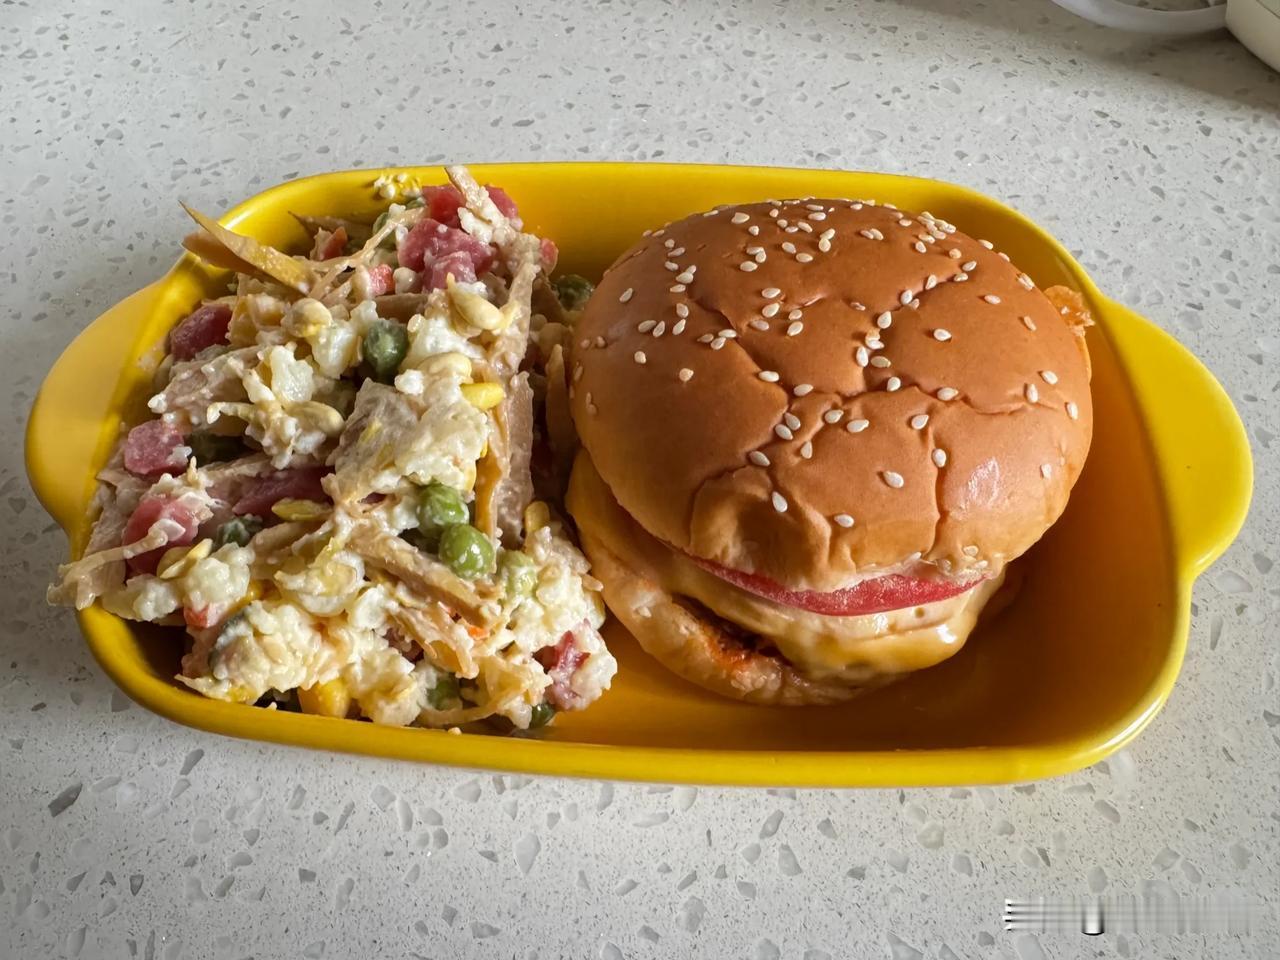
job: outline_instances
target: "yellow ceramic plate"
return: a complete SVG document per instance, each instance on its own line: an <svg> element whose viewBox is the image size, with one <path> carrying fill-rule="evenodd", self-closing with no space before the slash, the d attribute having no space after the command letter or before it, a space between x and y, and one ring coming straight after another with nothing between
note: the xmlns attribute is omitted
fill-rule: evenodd
<svg viewBox="0 0 1280 960"><path fill-rule="evenodd" d="M1020 563L1027 579L1013 606L980 629L957 657L846 706L792 710L751 706L720 700L678 680L644 656L616 624L605 631L620 663L613 689L588 711L562 715L543 739L514 739L407 729L265 710L204 699L172 682L183 647L178 633L124 622L95 607L78 614L90 647L109 675L135 700L172 720L219 733L311 747L473 767L563 775L717 784L871 786L1022 781L1082 768L1121 746L1148 723L1169 695L1185 651L1192 581L1225 549L1243 522L1251 493L1251 461L1243 427L1223 390L1201 364L1162 330L1106 298L1053 237L1009 208L966 189L927 180L879 174L713 166L606 164L518 164L473 167L480 181L501 184L517 199L530 229L558 241L564 270L596 276L646 228L721 203L804 195L870 197L938 215L1005 251L1043 287L1064 283L1084 292L1099 326L1091 332L1096 420L1093 450L1064 517ZM80 553L87 537L86 507L121 418L141 418L148 374L167 329L222 280L186 255L164 278L117 305L87 328L55 364L34 403L25 450L33 488ZM276 245L297 245L304 237L289 213L372 212L378 205L369 184L383 170L321 175L275 187L234 208L221 222ZM442 182L438 168L406 169L425 183Z"/></svg>

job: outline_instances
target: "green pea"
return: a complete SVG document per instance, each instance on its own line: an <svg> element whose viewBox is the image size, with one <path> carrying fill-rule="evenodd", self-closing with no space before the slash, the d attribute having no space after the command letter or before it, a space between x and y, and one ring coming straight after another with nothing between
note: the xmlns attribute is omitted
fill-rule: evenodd
<svg viewBox="0 0 1280 960"><path fill-rule="evenodd" d="M494 567L494 547L484 534L470 524L456 523L445 527L441 534L438 550L440 559L457 575L469 579L474 579L492 572Z"/></svg>
<svg viewBox="0 0 1280 960"><path fill-rule="evenodd" d="M247 545L255 534L263 528L263 522L255 516L247 515L230 520L218 527L214 537L215 549L233 543L243 547Z"/></svg>
<svg viewBox="0 0 1280 960"><path fill-rule="evenodd" d="M564 274L552 282L559 300L565 309L573 311L582 309L594 291L594 284L582 276L574 274Z"/></svg>
<svg viewBox="0 0 1280 960"><path fill-rule="evenodd" d="M428 693L427 699L430 706L434 709L445 709L451 703L459 700L459 687L457 677L449 673L439 673L435 685Z"/></svg>
<svg viewBox="0 0 1280 960"><path fill-rule="evenodd" d="M554 718L556 711L554 707L548 703L545 702L532 706L529 725L529 729L537 729L545 726Z"/></svg>
<svg viewBox="0 0 1280 960"><path fill-rule="evenodd" d="M393 228L379 243L379 247L385 249L392 250L396 250L396 232ZM375 220L373 224L372 229L375 234L385 226L389 217L389 212L383 211Z"/></svg>
<svg viewBox="0 0 1280 960"><path fill-rule="evenodd" d="M514 550L503 550L498 565L502 583L509 598L523 598L531 595L536 587L538 580L536 564L526 553Z"/></svg>
<svg viewBox="0 0 1280 960"><path fill-rule="evenodd" d="M221 435L205 430L197 430L189 435L186 442L191 448L199 466L203 466L208 463L233 460L243 455L246 451L242 442L238 437Z"/></svg>
<svg viewBox="0 0 1280 960"><path fill-rule="evenodd" d="M433 481L419 491L416 511L420 530L425 536L433 534L438 538L444 527L453 524L467 524L470 519L470 514L461 494L456 490L437 481Z"/></svg>
<svg viewBox="0 0 1280 960"><path fill-rule="evenodd" d="M380 318L371 324L364 336L362 346L363 356L370 366L374 379L384 383L390 383L394 378L407 352L408 346L408 339L406 327L394 321Z"/></svg>

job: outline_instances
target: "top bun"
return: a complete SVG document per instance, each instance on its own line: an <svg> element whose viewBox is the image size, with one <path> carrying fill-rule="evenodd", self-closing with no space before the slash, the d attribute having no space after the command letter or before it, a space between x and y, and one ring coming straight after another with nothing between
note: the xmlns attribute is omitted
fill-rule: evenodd
<svg viewBox="0 0 1280 960"><path fill-rule="evenodd" d="M671 224L643 238L608 269L576 328L571 380L574 418L584 446L618 501L649 532L688 554L799 589L834 590L863 575L929 561L944 574L991 571L1025 551L1060 516L1089 449L1092 417L1083 311L1070 309L1070 290L1052 299L987 243L970 238L943 221L863 201L808 199L725 207Z"/></svg>

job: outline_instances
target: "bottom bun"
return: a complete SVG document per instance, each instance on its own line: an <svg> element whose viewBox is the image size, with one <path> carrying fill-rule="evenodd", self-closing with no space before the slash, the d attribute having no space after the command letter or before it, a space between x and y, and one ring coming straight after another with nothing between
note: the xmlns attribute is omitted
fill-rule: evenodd
<svg viewBox="0 0 1280 960"><path fill-rule="evenodd" d="M804 676L785 660L750 648L754 638L735 630L707 611L684 604L644 574L628 566L602 543L583 529L580 542L592 565L592 574L602 582L606 605L646 652L676 674L716 694L759 704L784 705L829 704L848 700L869 686L857 688L829 681L815 681Z"/></svg>
<svg viewBox="0 0 1280 960"><path fill-rule="evenodd" d="M709 608L706 603L746 612L763 607L775 609L781 618L767 621L787 630L794 643L797 623L804 619L696 570L693 576L714 581L713 591L672 573L673 568L690 569L669 547L648 535L618 506L584 452L574 465L566 500L594 575L603 585L604 598L611 612L632 634L645 651L677 675L722 696L770 706L820 705L842 702L951 656L962 647L979 613L988 616L1004 606L1013 590L1001 587L1005 570L966 592L959 614L940 629L904 630L894 611L874 615L879 633L866 634L858 650L863 660L844 670L814 674L781 654L779 638L744 627ZM828 629L835 618L819 617L815 629ZM924 615L924 608L901 612L907 617ZM705 596L705 602L687 595L685 590ZM732 596L740 603L725 603Z"/></svg>

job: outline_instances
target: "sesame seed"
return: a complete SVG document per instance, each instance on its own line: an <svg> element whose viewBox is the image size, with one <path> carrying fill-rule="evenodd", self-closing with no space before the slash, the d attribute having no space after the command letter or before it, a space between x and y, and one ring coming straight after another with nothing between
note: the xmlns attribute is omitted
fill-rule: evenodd
<svg viewBox="0 0 1280 960"><path fill-rule="evenodd" d="M952 259L959 259L962 255L961 251L957 248L953 248L948 251L948 256Z"/></svg>
<svg viewBox="0 0 1280 960"><path fill-rule="evenodd" d="M930 417L926 414L917 414L910 419L909 424L912 429L917 430L922 430L927 424Z"/></svg>
<svg viewBox="0 0 1280 960"><path fill-rule="evenodd" d="M891 366L891 361L886 357L882 355L878 355L871 357L870 362L872 366L883 369Z"/></svg>
<svg viewBox="0 0 1280 960"><path fill-rule="evenodd" d="M976 557L979 552L979 548L975 545L967 545L962 548L962 552L969 557Z"/></svg>
<svg viewBox="0 0 1280 960"><path fill-rule="evenodd" d="M768 215L771 217L777 218L779 214L778 210L776 208L768 210Z"/></svg>
<svg viewBox="0 0 1280 960"><path fill-rule="evenodd" d="M933 331L933 335L934 339L940 342L945 342L951 340L951 335L949 331L945 329L940 328Z"/></svg>
<svg viewBox="0 0 1280 960"><path fill-rule="evenodd" d="M762 249L758 249L754 256L757 263L764 263L767 258L766 252Z"/></svg>
<svg viewBox="0 0 1280 960"><path fill-rule="evenodd" d="M684 247L680 247L675 249L670 250L669 255L671 257L678 257L686 252ZM695 269L694 267L689 269Z"/></svg>
<svg viewBox="0 0 1280 960"><path fill-rule="evenodd" d="M811 221L824 221L827 215L823 212L815 212L808 215L807 219Z"/></svg>
<svg viewBox="0 0 1280 960"><path fill-rule="evenodd" d="M584 369L580 363L575 363L572 381L575 383L580 380Z"/></svg>
<svg viewBox="0 0 1280 960"><path fill-rule="evenodd" d="M588 338L583 338L579 343L579 347L582 349L586 349L590 348L591 344L591 340Z"/></svg>
<svg viewBox="0 0 1280 960"><path fill-rule="evenodd" d="M731 219L732 224L741 224L746 222L750 219L749 215L743 212L736 212Z"/></svg>
<svg viewBox="0 0 1280 960"><path fill-rule="evenodd" d="M762 296L767 299L774 299L781 295L781 290L776 287L770 287L768 288L764 288L761 292Z"/></svg>
<svg viewBox="0 0 1280 960"><path fill-rule="evenodd" d="M811 384L804 383L796 385L793 389L793 394L798 397L802 397L807 395L812 392L813 388Z"/></svg>
<svg viewBox="0 0 1280 960"><path fill-rule="evenodd" d="M797 228L789 225L789 221L785 218L779 218L777 222L779 227L783 228L787 232L792 233L796 232Z"/></svg>
<svg viewBox="0 0 1280 960"><path fill-rule="evenodd" d="M899 219L898 224L904 227L909 227L912 225L912 221L906 217Z"/></svg>
<svg viewBox="0 0 1280 960"><path fill-rule="evenodd" d="M705 343L709 344L714 340L714 336L710 333L701 335L696 340L701 343Z"/></svg>
<svg viewBox="0 0 1280 960"><path fill-rule="evenodd" d="M921 241L917 241L913 244L913 248L920 253L925 253L927 249L926 245Z"/></svg>
<svg viewBox="0 0 1280 960"><path fill-rule="evenodd" d="M903 290L899 296L899 301L901 305L906 305L911 302L914 296L910 290Z"/></svg>
<svg viewBox="0 0 1280 960"><path fill-rule="evenodd" d="M1043 479L1049 479L1051 475L1051 467L1049 463L1045 463L1040 465L1040 473Z"/></svg>
<svg viewBox="0 0 1280 960"><path fill-rule="evenodd" d="M774 428L774 433L780 438L788 441L793 439L793 433L789 428L782 424L777 424Z"/></svg>
<svg viewBox="0 0 1280 960"><path fill-rule="evenodd" d="M1022 316L1021 320L1028 330L1034 331L1037 329L1035 324L1031 317L1027 316Z"/></svg>
<svg viewBox="0 0 1280 960"><path fill-rule="evenodd" d="M684 319L680 319L673 325L671 333L675 336L680 335L685 329L688 321Z"/></svg>
<svg viewBox="0 0 1280 960"><path fill-rule="evenodd" d="M855 203L850 205L850 209L855 211L859 211L863 209L863 203Z"/></svg>
<svg viewBox="0 0 1280 960"><path fill-rule="evenodd" d="M852 419L846 425L846 430L851 433L861 433L869 427L869 420L865 419Z"/></svg>
<svg viewBox="0 0 1280 960"><path fill-rule="evenodd" d="M831 245L830 241L825 239L818 242L818 248L820 252L827 253L831 251Z"/></svg>
<svg viewBox="0 0 1280 960"><path fill-rule="evenodd" d="M955 388L949 387L941 387L936 391L936 395L939 400L945 401L949 401L955 398L959 392Z"/></svg>
<svg viewBox="0 0 1280 960"><path fill-rule="evenodd" d="M969 279L968 274L962 272L958 273L952 277L952 282L964 282Z"/></svg>
<svg viewBox="0 0 1280 960"><path fill-rule="evenodd" d="M796 225L801 231L808 233L812 233L813 231L812 225L804 221L799 221Z"/></svg>
<svg viewBox="0 0 1280 960"><path fill-rule="evenodd" d="M981 298L986 302L993 305L1002 303L1000 296L992 294L986 294Z"/></svg>
<svg viewBox="0 0 1280 960"><path fill-rule="evenodd" d="M841 513L842 514L837 514L832 518L835 523L844 528L851 528L854 524L854 518L847 514Z"/></svg>
<svg viewBox="0 0 1280 960"><path fill-rule="evenodd" d="M932 290L937 284L937 277L931 274L927 278L924 287L925 290Z"/></svg>
<svg viewBox="0 0 1280 960"><path fill-rule="evenodd" d="M961 269L966 272L974 270L978 265L975 260L970 260L961 265Z"/></svg>
<svg viewBox="0 0 1280 960"><path fill-rule="evenodd" d="M829 240L833 239L835 235L835 231L832 227L820 233L819 240Z"/></svg>
<svg viewBox="0 0 1280 960"><path fill-rule="evenodd" d="M776 371L762 370L757 375L760 380L771 383L779 381L779 375Z"/></svg>
<svg viewBox="0 0 1280 960"><path fill-rule="evenodd" d="M736 331L731 328L725 328L717 332L717 336L726 339L733 339L737 337Z"/></svg>
<svg viewBox="0 0 1280 960"><path fill-rule="evenodd" d="M1066 411L1070 419L1074 420L1078 419L1078 405L1074 402L1068 401L1065 405Z"/></svg>
<svg viewBox="0 0 1280 960"><path fill-rule="evenodd" d="M797 251L795 245L789 241L786 241L781 244L781 249L788 254L795 254Z"/></svg>
<svg viewBox="0 0 1280 960"><path fill-rule="evenodd" d="M651 335L655 338L659 338L665 333L666 329L665 321L659 321L654 328Z"/></svg>
<svg viewBox="0 0 1280 960"><path fill-rule="evenodd" d="M727 341L721 337L716 337L710 341L710 345L711 349L716 350L722 349Z"/></svg>
<svg viewBox="0 0 1280 960"><path fill-rule="evenodd" d="M804 204L806 209L812 211L821 211L824 209L822 205L813 203Z"/></svg>
<svg viewBox="0 0 1280 960"><path fill-rule="evenodd" d="M1008 254L1003 252L997 252L997 256L1009 263L1010 260Z"/></svg>
<svg viewBox="0 0 1280 960"><path fill-rule="evenodd" d="M781 310L781 305L776 302L771 302L763 307L761 311L762 316L769 318L773 317Z"/></svg>
<svg viewBox="0 0 1280 960"><path fill-rule="evenodd" d="M679 380L683 382L688 382L693 377L694 373L692 369L688 368L682 368L678 373Z"/></svg>
<svg viewBox="0 0 1280 960"><path fill-rule="evenodd" d="M754 450L747 455L750 462L758 466L769 466L771 462L767 456L762 451Z"/></svg>
<svg viewBox="0 0 1280 960"><path fill-rule="evenodd" d="M749 255L755 255L762 252L763 248L756 245L745 247L745 252Z"/></svg>
<svg viewBox="0 0 1280 960"><path fill-rule="evenodd" d="M692 282L694 278L693 272L687 270L677 275L676 279L681 283L687 284Z"/></svg>
<svg viewBox="0 0 1280 960"><path fill-rule="evenodd" d="M783 421L791 430L798 430L801 426L801 420L794 414L788 411L783 416Z"/></svg>
<svg viewBox="0 0 1280 960"><path fill-rule="evenodd" d="M811 254L801 252L797 254L795 258L798 262L805 263L811 262L813 258Z"/></svg>
<svg viewBox="0 0 1280 960"><path fill-rule="evenodd" d="M850 305L853 309L864 312L866 311L865 305L859 302L855 301L851 301Z"/></svg>
<svg viewBox="0 0 1280 960"><path fill-rule="evenodd" d="M865 343L868 348L874 350L879 350L884 348L884 344L883 341L873 334L868 334L865 339Z"/></svg>
<svg viewBox="0 0 1280 960"><path fill-rule="evenodd" d="M894 392L901 388L901 380L896 376L892 376L886 381L885 388L887 392Z"/></svg>
<svg viewBox="0 0 1280 960"><path fill-rule="evenodd" d="M867 229L859 230L859 235L869 240L874 240L876 239L874 235L871 230Z"/></svg>
<svg viewBox="0 0 1280 960"><path fill-rule="evenodd" d="M1051 370L1041 371L1040 375L1046 383L1053 385L1057 384L1058 378L1055 372Z"/></svg>
<svg viewBox="0 0 1280 960"><path fill-rule="evenodd" d="M978 242L984 247L989 250L994 250L994 245L990 241L979 239Z"/></svg>
<svg viewBox="0 0 1280 960"><path fill-rule="evenodd" d="M1026 398L1029 403L1037 403L1039 398L1038 394L1038 390L1034 383L1028 383L1025 387L1025 394Z"/></svg>
<svg viewBox="0 0 1280 960"><path fill-rule="evenodd" d="M1021 273L1018 278L1019 283L1026 289L1029 290L1034 289L1034 283L1030 277L1025 273Z"/></svg>
<svg viewBox="0 0 1280 960"><path fill-rule="evenodd" d="M739 264L739 269L744 272L751 272L757 270L757 264L753 261L744 261Z"/></svg>
<svg viewBox="0 0 1280 960"><path fill-rule="evenodd" d="M669 288L669 292L674 293L682 293L686 291L687 287L683 284L677 284Z"/></svg>
<svg viewBox="0 0 1280 960"><path fill-rule="evenodd" d="M655 325L656 327L656 321L650 319L641 322L637 327L638 332L644 334L652 330Z"/></svg>
<svg viewBox="0 0 1280 960"><path fill-rule="evenodd" d="M774 509L780 513L785 513L788 507L788 501L779 493L775 491L771 494L771 502Z"/></svg>
<svg viewBox="0 0 1280 960"><path fill-rule="evenodd" d="M663 267L669 271L674 272L679 270L679 265L672 261L665 261Z"/></svg>
<svg viewBox="0 0 1280 960"><path fill-rule="evenodd" d="M859 367L866 367L870 361L869 353L866 347L860 345L855 352L855 361Z"/></svg>
<svg viewBox="0 0 1280 960"><path fill-rule="evenodd" d="M770 326L768 322L758 317L748 321L748 326L756 330L764 332L769 330Z"/></svg>
<svg viewBox="0 0 1280 960"><path fill-rule="evenodd" d="M686 303L677 303L674 309L676 314L680 318L687 318L689 314L689 309Z"/></svg>
<svg viewBox="0 0 1280 960"><path fill-rule="evenodd" d="M813 454L813 447L811 441L805 441L800 448L800 456L804 459L811 459Z"/></svg>
<svg viewBox="0 0 1280 960"><path fill-rule="evenodd" d="M788 320L800 320L803 316L803 311L799 308L791 310L788 314Z"/></svg>
<svg viewBox="0 0 1280 960"><path fill-rule="evenodd" d="M931 454L932 460L936 467L941 468L946 466L948 458L946 451L940 448L935 448Z"/></svg>
<svg viewBox="0 0 1280 960"><path fill-rule="evenodd" d="M596 348L604 348L606 345L606 339L602 336L597 336L594 341Z"/></svg>
<svg viewBox="0 0 1280 960"><path fill-rule="evenodd" d="M877 228L871 228L870 232L872 235L872 239L882 241L885 239L883 233Z"/></svg>
<svg viewBox="0 0 1280 960"><path fill-rule="evenodd" d="M753 224L747 228L748 234L752 236L759 236L759 226Z"/></svg>
<svg viewBox="0 0 1280 960"><path fill-rule="evenodd" d="M669 250L675 246L675 242L674 238L669 238L664 241L664 247Z"/></svg>
<svg viewBox="0 0 1280 960"><path fill-rule="evenodd" d="M903 477L898 473L894 471L883 471L880 475L887 485L895 489L901 489L905 482Z"/></svg>
<svg viewBox="0 0 1280 960"><path fill-rule="evenodd" d="M918 297L912 299L910 303L906 305L911 309L917 309L920 305L920 301Z"/></svg>
<svg viewBox="0 0 1280 960"><path fill-rule="evenodd" d="M892 317L890 313L886 311L881 313L876 319L876 325L881 329L888 329L892 323Z"/></svg>
<svg viewBox="0 0 1280 960"><path fill-rule="evenodd" d="M634 289L630 287L623 291L618 300L623 303L630 301L634 293Z"/></svg>
<svg viewBox="0 0 1280 960"><path fill-rule="evenodd" d="M646 354L642 351L637 351L633 354L633 358L636 363L642 365L647 362Z"/></svg>
<svg viewBox="0 0 1280 960"><path fill-rule="evenodd" d="M844 410L834 409L826 411L822 416L822 419L828 424L836 424L844 417Z"/></svg>

